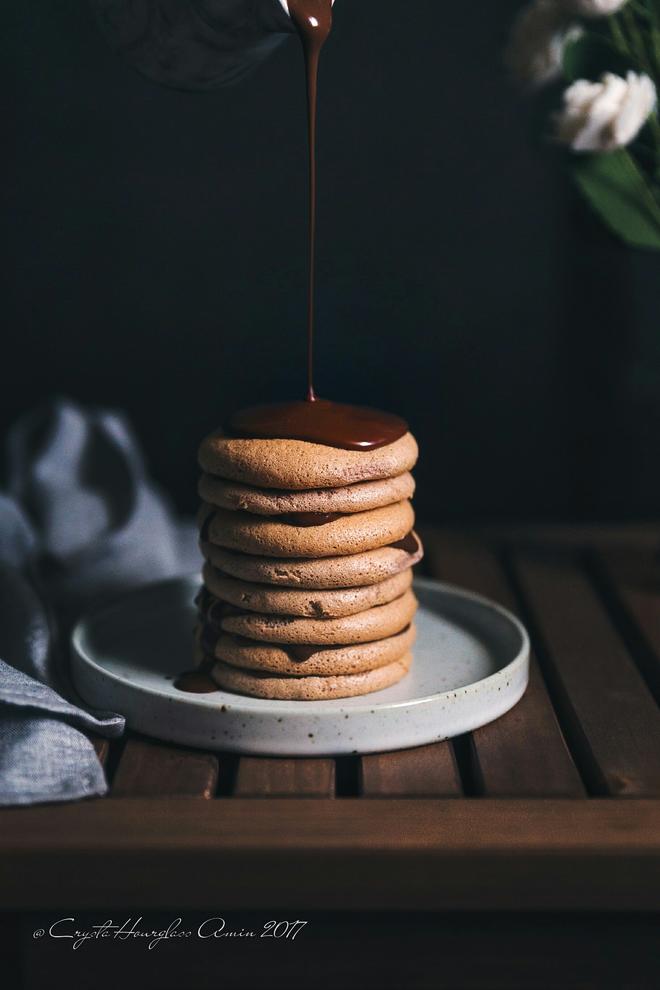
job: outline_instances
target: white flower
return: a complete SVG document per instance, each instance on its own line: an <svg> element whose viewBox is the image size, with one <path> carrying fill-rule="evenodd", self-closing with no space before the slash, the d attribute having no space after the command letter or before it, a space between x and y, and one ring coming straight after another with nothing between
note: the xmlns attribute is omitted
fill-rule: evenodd
<svg viewBox="0 0 660 990"><path fill-rule="evenodd" d="M563 51L566 43L581 34L581 29L574 24L562 5L555 0L535 0L520 12L514 22L506 55L506 62L512 71L521 81L538 85L548 82L560 74Z"/></svg>
<svg viewBox="0 0 660 990"><path fill-rule="evenodd" d="M612 15L622 8L629 0L566 0L566 6L576 14L586 17L604 17Z"/></svg>
<svg viewBox="0 0 660 990"><path fill-rule="evenodd" d="M579 79L564 92L563 108L556 118L557 137L563 143L569 144L573 150L581 152L592 151L610 151L624 146L634 139L654 108L656 101L655 85L649 77L629 71L625 79L611 73L604 73L598 83Z"/></svg>

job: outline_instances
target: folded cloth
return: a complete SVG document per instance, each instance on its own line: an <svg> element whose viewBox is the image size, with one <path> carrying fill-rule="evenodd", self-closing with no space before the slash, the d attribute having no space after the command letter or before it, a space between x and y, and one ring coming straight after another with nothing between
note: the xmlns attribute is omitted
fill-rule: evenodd
<svg viewBox="0 0 660 990"><path fill-rule="evenodd" d="M177 521L169 505L147 476L142 456L127 422L115 413L83 409L61 399L21 420L10 432L8 494L0 496L0 805L61 801L106 793L105 776L85 731L108 737L121 735L125 722L120 714L86 711L67 676L68 636L72 624L83 610L133 586L200 569L194 524Z"/></svg>

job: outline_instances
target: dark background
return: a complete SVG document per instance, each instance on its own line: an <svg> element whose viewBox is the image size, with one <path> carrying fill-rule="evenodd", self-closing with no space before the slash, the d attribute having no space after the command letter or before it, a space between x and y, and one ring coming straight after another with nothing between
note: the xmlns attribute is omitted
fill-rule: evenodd
<svg viewBox="0 0 660 990"><path fill-rule="evenodd" d="M446 3L435 0L338 0L332 37L322 62L319 151L318 389L324 396L388 408L407 417L420 442L418 510L439 520L527 518L553 519L657 517L660 506L660 257L620 247L575 198L562 172L560 155L534 136L532 105L508 82L500 54L517 2ZM77 0L24 0L3 10L2 60L6 113L2 176L5 287L0 304L6 339L0 375L0 428L52 393L127 410L147 453L151 469L183 509L195 506L195 449L200 438L239 404L304 394L305 115L301 53L292 36L248 79L235 87L200 95L167 90L142 79L109 50L87 5Z"/></svg>

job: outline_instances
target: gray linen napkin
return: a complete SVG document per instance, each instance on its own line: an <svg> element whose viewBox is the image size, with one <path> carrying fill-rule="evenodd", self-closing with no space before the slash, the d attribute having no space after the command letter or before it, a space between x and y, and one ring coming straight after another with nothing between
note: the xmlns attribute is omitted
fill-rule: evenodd
<svg viewBox="0 0 660 990"><path fill-rule="evenodd" d="M85 711L67 676L68 636L72 622L87 608L139 584L189 572L200 567L193 522L180 523L148 477L139 448L125 420L115 413L83 409L60 399L22 419L9 433L8 493L0 496L0 806L60 801L106 793L105 776L85 731L108 737L121 735L125 724L121 714Z"/></svg>

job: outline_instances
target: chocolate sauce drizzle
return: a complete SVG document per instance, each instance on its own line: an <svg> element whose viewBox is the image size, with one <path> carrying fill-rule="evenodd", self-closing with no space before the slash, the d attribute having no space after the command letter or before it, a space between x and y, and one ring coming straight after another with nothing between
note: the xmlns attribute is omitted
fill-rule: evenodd
<svg viewBox="0 0 660 990"><path fill-rule="evenodd" d="M301 39L305 60L307 87L308 120L309 216L308 243L307 359L307 375L308 379L307 400L312 403L316 399L313 380L313 358L315 303L316 203L316 132L318 71L320 52L330 33L332 25L332 0L288 0L289 13Z"/></svg>
<svg viewBox="0 0 660 990"><path fill-rule="evenodd" d="M317 90L320 52L330 33L332 25L332 0L288 0L289 13L300 37L304 53L307 83L309 196L307 330L307 400L255 407L236 413L228 424L227 433L235 437L302 440L345 449L367 451L392 443L407 433L408 425L398 417L371 409L334 403L317 398L314 386L315 276L316 232L316 196L317 180L316 157Z"/></svg>

